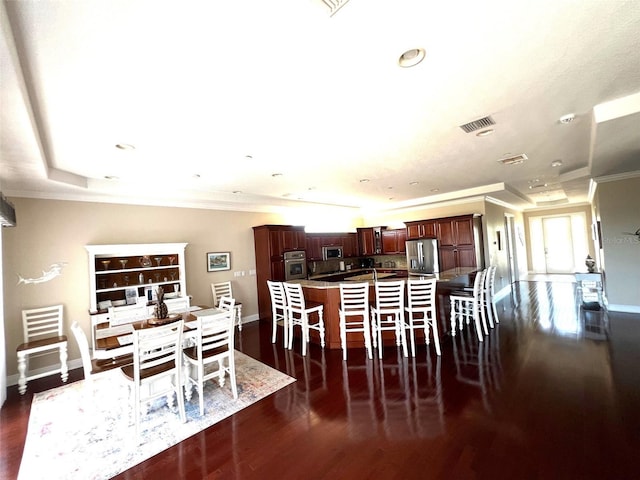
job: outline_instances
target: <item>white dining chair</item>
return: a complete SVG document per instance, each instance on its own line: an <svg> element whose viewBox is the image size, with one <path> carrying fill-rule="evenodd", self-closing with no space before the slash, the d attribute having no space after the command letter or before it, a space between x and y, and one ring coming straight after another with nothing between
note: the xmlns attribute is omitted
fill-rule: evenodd
<svg viewBox="0 0 640 480"><path fill-rule="evenodd" d="M430 332L433 333L434 344L437 355L441 355L441 351L436 314L436 286L437 280L434 278L425 280L409 279L407 285L407 301L408 305L405 308L404 328L409 331L411 346L411 353L415 358L415 330L423 330L426 345L430 345Z"/></svg>
<svg viewBox="0 0 640 480"><path fill-rule="evenodd" d="M272 309L272 343L275 343L277 335L278 323L282 323L284 333L283 335L285 348L288 346L288 334L287 311L286 295L284 289L283 282L279 282L267 280L267 284L269 289Z"/></svg>
<svg viewBox="0 0 640 480"><path fill-rule="evenodd" d="M23 335L24 343L20 344L16 349L19 376L18 381L19 392L22 396L26 391L28 381L59 373L63 382L67 381L68 377L67 350L68 343L67 338L63 333L63 305L22 310ZM47 355L58 352L60 363L53 366L49 366L39 373L29 373L29 362L31 358Z"/></svg>
<svg viewBox="0 0 640 480"><path fill-rule="evenodd" d="M466 324L473 323L479 341L483 341L483 331L486 336L488 332L485 319L484 325L481 325L482 319L486 318L482 312L482 292L486 269L476 273L472 292L462 290L450 292L450 310L451 332L454 337L457 329L461 331Z"/></svg>
<svg viewBox="0 0 640 480"><path fill-rule="evenodd" d="M325 345L325 329L323 317L323 304L315 302L306 302L301 284L285 282L284 286L287 303L287 319L289 327L288 338L289 343L288 348L291 349L293 345L293 332L295 326L300 326L302 335L302 355L306 355L306 351L310 338L310 330L315 330L319 333L322 349ZM311 320L313 313L317 319L315 322Z"/></svg>
<svg viewBox="0 0 640 480"><path fill-rule="evenodd" d="M499 320L495 303L495 279L497 266L491 264L488 269L485 279L484 304L492 329L494 324L498 324Z"/></svg>
<svg viewBox="0 0 640 480"><path fill-rule="evenodd" d="M372 343L371 334L369 296L369 282L363 282L361 283L342 283L339 285L340 293L340 305L339 310L341 347L343 351L343 360L347 360L347 335L354 333L362 334L364 340L364 344L370 359L372 359Z"/></svg>
<svg viewBox="0 0 640 480"><path fill-rule="evenodd" d="M166 396L169 407L173 409L174 394L177 399L179 416L182 422L186 422L184 399L182 392L182 338L184 323L182 319L175 322L160 326L133 331L134 363L121 368L125 378L133 383L133 403L136 437L139 443L141 439L140 432L141 414L142 410L146 411L147 403L154 399Z"/></svg>
<svg viewBox="0 0 640 480"><path fill-rule="evenodd" d="M195 386L198 392L199 398L200 415L204 415L204 388L207 381L216 378L221 388L225 382L225 374L229 375L233 397L237 399L238 395L235 370L234 329L234 320L235 316L234 305L234 299L225 296L221 298L219 308L224 311L224 315L202 315L197 317L197 333L195 337L195 345L183 350L185 363L194 374L188 374L185 379L185 395L190 401L192 386Z"/></svg>
<svg viewBox="0 0 640 480"><path fill-rule="evenodd" d="M238 302L233 294L232 283L231 281L225 281L227 282L212 283L211 286L213 298L213 302L214 306L219 306L220 300L223 296L234 298L235 304L234 309L236 314L235 319L239 331L243 330L242 329L242 303Z"/></svg>
<svg viewBox="0 0 640 480"><path fill-rule="evenodd" d="M403 320L405 301L405 280L398 281L391 281L375 282L375 304L371 309L371 325L373 332L373 346L378 349L379 358L383 357L383 341L382 332L387 331L394 331L397 346L402 346L404 357L408 356Z"/></svg>
<svg viewBox="0 0 640 480"><path fill-rule="evenodd" d="M89 380L93 373L94 367L92 361L87 337L77 321L74 321L71 326L71 330L76 340L81 356L85 380Z"/></svg>

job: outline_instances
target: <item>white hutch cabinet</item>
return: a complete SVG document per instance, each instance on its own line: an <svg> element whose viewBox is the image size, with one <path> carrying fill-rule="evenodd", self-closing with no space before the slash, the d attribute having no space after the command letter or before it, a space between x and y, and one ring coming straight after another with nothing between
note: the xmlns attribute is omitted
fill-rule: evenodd
<svg viewBox="0 0 640 480"><path fill-rule="evenodd" d="M127 295L129 295L129 303L136 303L132 296L147 298L151 304L151 297L159 286L163 287L166 299L186 296L185 251L187 243L159 243L153 244L89 245L85 246L89 256L90 309L91 314L107 313L108 306L119 307L127 304Z"/></svg>

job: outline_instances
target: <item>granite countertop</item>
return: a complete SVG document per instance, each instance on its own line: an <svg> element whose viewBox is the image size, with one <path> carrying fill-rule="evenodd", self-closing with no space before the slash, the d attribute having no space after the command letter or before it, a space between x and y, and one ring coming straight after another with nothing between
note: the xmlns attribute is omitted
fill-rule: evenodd
<svg viewBox="0 0 640 480"><path fill-rule="evenodd" d="M420 279L436 278L439 282L448 282L477 271L478 269L474 267L466 267L453 269L430 275L413 275L409 278ZM324 289L331 288L339 288L339 284L346 280L338 281L331 281L321 280L337 274L332 274L317 275L310 279L306 280L291 280L290 283L299 283L304 287ZM361 275L357 274L358 271L367 272L366 276L371 275L369 268L350 270L351 273L356 273L356 275L351 277L351 281L368 281L372 286L374 283L373 279L363 278L366 275ZM397 280L393 273L378 273L379 281L392 281ZM349 273L347 271L338 273ZM384 268L381 270L389 270Z"/></svg>

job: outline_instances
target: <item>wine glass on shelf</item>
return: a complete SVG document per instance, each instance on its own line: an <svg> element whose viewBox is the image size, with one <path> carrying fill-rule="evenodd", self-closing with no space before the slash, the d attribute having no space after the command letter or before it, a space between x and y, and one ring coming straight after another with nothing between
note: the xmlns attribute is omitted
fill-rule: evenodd
<svg viewBox="0 0 640 480"><path fill-rule="evenodd" d="M124 275L123 279L124 277L125 286L128 286L129 284L129 277L128 275Z"/></svg>
<svg viewBox="0 0 640 480"><path fill-rule="evenodd" d="M172 282L175 278L175 274L174 272L170 272L170 275Z"/></svg>
<svg viewBox="0 0 640 480"><path fill-rule="evenodd" d="M160 279L160 273L155 273L154 275L156 283L159 283Z"/></svg>
<svg viewBox="0 0 640 480"><path fill-rule="evenodd" d="M128 259L120 259L119 261L121 265L121 268L124 269L126 268L126 265L128 261Z"/></svg>
<svg viewBox="0 0 640 480"><path fill-rule="evenodd" d="M168 256L171 267L173 265L176 259L176 257L174 256Z"/></svg>
<svg viewBox="0 0 640 480"><path fill-rule="evenodd" d="M154 257L154 258L156 262L158 267L159 267L163 257L159 257L161 256L158 257Z"/></svg>
<svg viewBox="0 0 640 480"><path fill-rule="evenodd" d="M101 261L104 270L107 270L111 261L112 260L103 260Z"/></svg>

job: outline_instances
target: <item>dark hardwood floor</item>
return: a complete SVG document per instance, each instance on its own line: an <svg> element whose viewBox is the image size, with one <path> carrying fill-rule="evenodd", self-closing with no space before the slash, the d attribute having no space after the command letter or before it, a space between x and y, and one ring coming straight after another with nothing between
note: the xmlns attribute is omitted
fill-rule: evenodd
<svg viewBox="0 0 640 480"><path fill-rule="evenodd" d="M116 478L341 479L624 479L639 478L637 461L640 450L640 315L587 312L576 308L575 283L518 282L512 294L498 302L500 323L480 345L471 329L455 337L442 335L442 357L438 358L432 348L421 346L415 358L404 359L394 347L384 347L384 360L367 361L363 350L352 350L344 363L340 351L323 350L312 344L308 357L301 357L299 343L293 352L282 349L280 335L276 345L271 344L269 323L248 324L238 338L238 349L297 378L297 382L120 475ZM21 398L13 386L0 413L0 478L15 478L19 468L30 408L31 392ZM56 379L30 382L29 392L57 385ZM80 370L72 371L70 381L83 377Z"/></svg>

